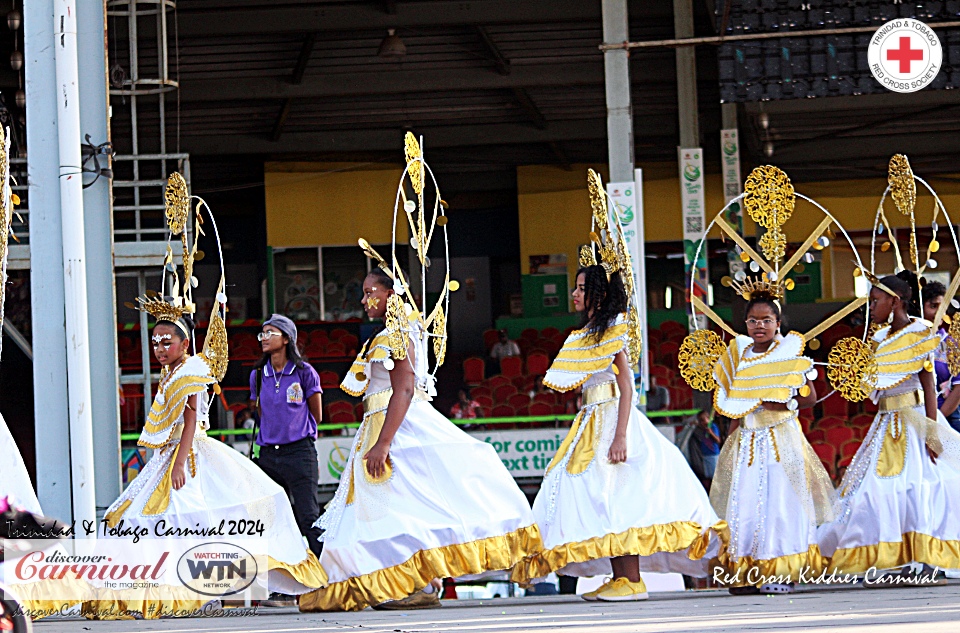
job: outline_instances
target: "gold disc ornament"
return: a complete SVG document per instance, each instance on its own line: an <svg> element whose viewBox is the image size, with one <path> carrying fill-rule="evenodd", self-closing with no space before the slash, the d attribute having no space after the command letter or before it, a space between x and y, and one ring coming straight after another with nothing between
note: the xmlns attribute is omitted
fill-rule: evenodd
<svg viewBox="0 0 960 633"><path fill-rule="evenodd" d="M832 386L848 401L857 402L864 400L874 390L878 377L878 366L873 350L860 339L852 337L846 337L837 342L833 347L828 355L828 363L827 376Z"/></svg>
<svg viewBox="0 0 960 633"><path fill-rule="evenodd" d="M713 391L718 385L713 376L713 370L716 363L725 350L722 340L718 334L710 330L700 329L688 335L681 344L678 356L680 374L691 388L701 391Z"/></svg>

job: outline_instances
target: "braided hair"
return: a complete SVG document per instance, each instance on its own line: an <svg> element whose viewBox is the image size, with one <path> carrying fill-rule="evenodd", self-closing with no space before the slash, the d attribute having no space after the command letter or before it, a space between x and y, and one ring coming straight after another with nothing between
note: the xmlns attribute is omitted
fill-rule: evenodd
<svg viewBox="0 0 960 633"><path fill-rule="evenodd" d="M916 274L909 270L903 270L895 276L907 283L910 292L906 297L900 296L906 303L908 315L915 317L922 317L921 292L921 287L920 282Z"/></svg>
<svg viewBox="0 0 960 633"><path fill-rule="evenodd" d="M618 316L627 310L627 298L620 273L616 272L612 273L608 281L606 271L599 264L578 269L576 277L584 273L584 308L581 320L580 329L586 329L597 341L601 340L607 329Z"/></svg>
<svg viewBox="0 0 960 633"><path fill-rule="evenodd" d="M382 283L386 288L392 289L393 287L394 281L389 274L378 266L373 266L367 275L375 278L378 283Z"/></svg>
<svg viewBox="0 0 960 633"><path fill-rule="evenodd" d="M912 305L913 289L908 281L898 275L889 275L879 280L879 282L897 294L905 306L909 315L914 315ZM915 316L919 316L918 312Z"/></svg>

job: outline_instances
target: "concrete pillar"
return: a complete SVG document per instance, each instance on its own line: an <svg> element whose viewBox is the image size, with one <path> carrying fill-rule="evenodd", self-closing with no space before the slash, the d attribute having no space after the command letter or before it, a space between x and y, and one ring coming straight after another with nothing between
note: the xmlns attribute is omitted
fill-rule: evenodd
<svg viewBox="0 0 960 633"><path fill-rule="evenodd" d="M35 425L37 456L37 494L45 513L63 520L72 520L71 480L67 391L64 277L60 206L58 137L54 43L53 0L32 0L24 4L25 87L27 103L27 131L31 270L31 292Z"/></svg>
<svg viewBox="0 0 960 633"><path fill-rule="evenodd" d="M90 355L94 449L94 461L96 473L96 504L99 515L118 497L122 489L120 435L116 300L113 250L112 182L103 177L83 191L89 333L91 342ZM106 45L105 1L88 0L77 4L80 108L81 128L84 135L90 135L92 144L97 145L110 140ZM100 165L109 166L108 158L99 157Z"/></svg>
<svg viewBox="0 0 960 633"><path fill-rule="evenodd" d="M634 146L628 51L624 48L604 51L605 83L607 111L608 147L610 182L625 182L634 180ZM629 41L627 5L626 0L602 0L602 19L604 43L615 44Z"/></svg>
<svg viewBox="0 0 960 633"><path fill-rule="evenodd" d="M677 78L680 142L682 148L700 147L695 46L676 47L676 74ZM694 36L694 24L692 0L673 0L675 38L689 38Z"/></svg>

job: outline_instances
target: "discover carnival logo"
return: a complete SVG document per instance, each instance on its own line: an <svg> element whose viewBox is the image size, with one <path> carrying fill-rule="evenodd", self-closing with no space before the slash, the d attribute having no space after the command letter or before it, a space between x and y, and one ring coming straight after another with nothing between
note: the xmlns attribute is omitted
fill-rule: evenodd
<svg viewBox="0 0 960 633"><path fill-rule="evenodd" d="M877 30L871 39L868 48L868 61L872 74L879 83L889 90L900 93L909 93L917 91L931 84L937 75L942 64L943 52L939 38L931 27L919 20L908 18L899 18L886 23Z"/></svg>

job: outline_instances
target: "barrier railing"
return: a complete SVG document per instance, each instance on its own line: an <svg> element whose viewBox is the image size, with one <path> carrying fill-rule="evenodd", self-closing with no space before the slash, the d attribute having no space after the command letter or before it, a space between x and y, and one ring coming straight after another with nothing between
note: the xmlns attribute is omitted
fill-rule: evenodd
<svg viewBox="0 0 960 633"><path fill-rule="evenodd" d="M453 423L459 426L474 425L526 424L542 422L570 421L575 418L575 414L563 414L561 415L528 416L489 418L461 419L450 419ZM700 409L685 409L679 410L647 412L645 415L649 418L682 417L698 413ZM253 429L243 428L239 429L214 429L207 432L211 437L224 436L250 435L253 433ZM350 423L324 423L318 424L318 431L337 430L360 427L360 422L352 422ZM121 440L127 441L139 439L139 433L121 433Z"/></svg>

